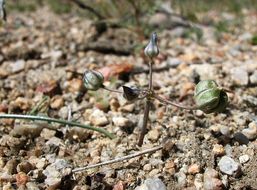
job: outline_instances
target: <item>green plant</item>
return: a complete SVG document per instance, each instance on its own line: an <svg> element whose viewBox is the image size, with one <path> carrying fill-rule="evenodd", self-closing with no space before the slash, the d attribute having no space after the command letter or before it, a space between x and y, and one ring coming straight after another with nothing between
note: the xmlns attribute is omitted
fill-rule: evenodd
<svg viewBox="0 0 257 190"><path fill-rule="evenodd" d="M144 110L143 123L138 143L139 146L142 146L144 137L146 133L146 129L149 115L150 107L151 103L154 98L158 100L166 105L170 105L178 107L183 109L194 110L199 109L206 113L221 112L226 108L228 101L228 97L224 89L218 86L216 82L212 80L201 81L196 85L194 97L196 104L195 106L190 107L178 104L164 98L155 93L152 86L152 74L154 62L154 58L158 55L159 51L157 43L157 34L153 33L149 42L144 51L145 55L149 58L149 84L147 89L143 89L133 88L127 86L123 86L123 91L119 91L110 89L103 85L103 77L100 72L89 70L85 72L84 77L84 83L86 88L89 87L88 90L97 90L100 88L110 91L120 93L129 101L133 101L143 99L145 100L145 106Z"/></svg>

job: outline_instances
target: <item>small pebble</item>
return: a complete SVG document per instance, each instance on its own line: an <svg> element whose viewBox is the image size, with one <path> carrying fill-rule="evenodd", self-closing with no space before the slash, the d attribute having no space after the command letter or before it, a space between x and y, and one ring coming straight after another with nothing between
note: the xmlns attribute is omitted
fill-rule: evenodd
<svg viewBox="0 0 257 190"><path fill-rule="evenodd" d="M234 134L234 139L238 142L240 143L238 144L248 144L249 143L249 139L242 133L240 132L238 132Z"/></svg>
<svg viewBox="0 0 257 190"><path fill-rule="evenodd" d="M207 168L204 173L204 182L203 184L204 190L221 190L223 189L223 185L221 180L218 177L218 172L215 170L211 168Z"/></svg>
<svg viewBox="0 0 257 190"><path fill-rule="evenodd" d="M131 121L128 119L127 118L118 116L119 117L113 117L112 120L115 126L120 127L127 127L125 126L129 127L131 125Z"/></svg>
<svg viewBox="0 0 257 190"><path fill-rule="evenodd" d="M143 185L142 183L142 185L135 188L135 190L166 190L166 187L164 183L158 178L148 178L150 179L146 179L144 183Z"/></svg>
<svg viewBox="0 0 257 190"><path fill-rule="evenodd" d="M249 155L246 154L239 157L239 161L242 165L243 164L249 161L250 158Z"/></svg>
<svg viewBox="0 0 257 190"><path fill-rule="evenodd" d="M236 85L243 86L248 84L248 74L246 70L240 67L234 67L236 68L232 68L231 71L231 76L232 82Z"/></svg>
<svg viewBox="0 0 257 190"><path fill-rule="evenodd" d="M242 134L244 134L249 140L253 140L256 139L257 135L257 123L255 122L251 122L250 124L249 122L248 128L242 130Z"/></svg>
<svg viewBox="0 0 257 190"><path fill-rule="evenodd" d="M219 144L217 144L213 145L212 153L213 152L215 156L223 156L225 154L225 150L223 146Z"/></svg>
<svg viewBox="0 0 257 190"><path fill-rule="evenodd" d="M55 136L56 132L56 131L45 128L41 131L40 136L42 137L47 140L48 140L53 137Z"/></svg>
<svg viewBox="0 0 257 190"><path fill-rule="evenodd" d="M257 72L255 69L254 73L250 76L250 83L256 85L257 83Z"/></svg>
<svg viewBox="0 0 257 190"><path fill-rule="evenodd" d="M50 107L53 109L59 109L63 106L64 102L63 97L59 95L54 96L51 100L50 105Z"/></svg>
<svg viewBox="0 0 257 190"><path fill-rule="evenodd" d="M148 132L147 136L149 140L154 141L154 142L158 140L160 135L160 131L157 129L156 128L152 129L152 130Z"/></svg>
<svg viewBox="0 0 257 190"><path fill-rule="evenodd" d="M99 126L103 126L108 124L109 122L103 111L99 110L100 109L95 109L91 115L89 117L90 122L94 125Z"/></svg>
<svg viewBox="0 0 257 190"><path fill-rule="evenodd" d="M195 174L200 172L200 168L198 164L193 164L189 166L188 169L188 173L191 174Z"/></svg>
<svg viewBox="0 0 257 190"><path fill-rule="evenodd" d="M235 162L232 158L227 156L223 156L219 162L218 164L219 168L221 171L222 172L229 175L237 176L239 175L241 171L241 167L240 167L239 163Z"/></svg>

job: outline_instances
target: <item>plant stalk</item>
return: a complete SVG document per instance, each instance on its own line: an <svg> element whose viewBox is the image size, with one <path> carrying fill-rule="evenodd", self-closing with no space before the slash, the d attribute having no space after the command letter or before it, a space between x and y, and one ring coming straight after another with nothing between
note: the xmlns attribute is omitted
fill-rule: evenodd
<svg viewBox="0 0 257 190"><path fill-rule="evenodd" d="M153 94L153 97L163 103L167 104L180 108L190 110L195 110L200 109L196 106L189 107L182 105L178 104L170 101L155 94Z"/></svg>
<svg viewBox="0 0 257 190"><path fill-rule="evenodd" d="M87 125L84 125L76 122L68 121L65 120L52 118L43 116L32 115L28 115L10 114L0 114L0 119L7 118L12 119L16 119L33 120L37 120L57 123L66 125L79 127L82 128L91 130L96 131L103 134L111 139L115 138L114 134L110 133L107 131L101 128L98 128Z"/></svg>
<svg viewBox="0 0 257 190"><path fill-rule="evenodd" d="M144 137L146 133L147 126L149 115L150 108L151 102L151 101L150 97L146 97L147 99L145 103L144 113L143 120L143 124L141 129L140 138L139 136L138 146L140 146L141 147L143 143ZM152 71L153 59L151 59L149 63L149 88L148 86L149 91L152 91Z"/></svg>
<svg viewBox="0 0 257 190"><path fill-rule="evenodd" d="M118 93L122 94L122 92L118 90L112 89L109 88L103 85L102 88L102 89L106 90L110 92Z"/></svg>

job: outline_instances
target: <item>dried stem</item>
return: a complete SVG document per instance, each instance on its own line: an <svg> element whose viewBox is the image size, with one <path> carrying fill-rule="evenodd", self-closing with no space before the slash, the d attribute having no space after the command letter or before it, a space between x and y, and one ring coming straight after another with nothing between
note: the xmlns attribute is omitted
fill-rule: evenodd
<svg viewBox="0 0 257 190"><path fill-rule="evenodd" d="M147 99L145 103L145 106L143 120L143 124L141 129L140 138L139 136L138 146L140 146L141 147L143 143L144 137L146 133L147 126L149 115L150 108L151 102L151 101L150 97L146 97ZM149 88L148 86L149 91L152 91L152 71L153 59L151 59L149 63Z"/></svg>
<svg viewBox="0 0 257 190"><path fill-rule="evenodd" d="M107 131L101 128L98 128L87 125L84 125L76 122L68 121L60 119L51 118L42 116L28 115L10 114L0 114L0 119L5 118L16 119L33 120L38 120L57 123L72 126L74 126L91 130L96 131L103 134L111 139L115 138L115 136Z"/></svg>
<svg viewBox="0 0 257 190"><path fill-rule="evenodd" d="M128 160L134 158L148 153L152 153L162 149L163 147L164 146L160 145L149 149L134 153L135 154L126 155L128 156L121 157L111 160L96 164L83 167L73 169L72 172L74 173L83 171L93 168L102 166L111 164L124 161L124 160Z"/></svg>
<svg viewBox="0 0 257 190"><path fill-rule="evenodd" d="M190 110L195 110L199 109L197 106L189 107L175 103L170 101L155 94L153 94L153 97L160 101L160 102L174 106L180 108Z"/></svg>
<svg viewBox="0 0 257 190"><path fill-rule="evenodd" d="M118 90L107 88L109 87L103 86L102 85L102 89L104 89L108 91L122 94L122 92Z"/></svg>

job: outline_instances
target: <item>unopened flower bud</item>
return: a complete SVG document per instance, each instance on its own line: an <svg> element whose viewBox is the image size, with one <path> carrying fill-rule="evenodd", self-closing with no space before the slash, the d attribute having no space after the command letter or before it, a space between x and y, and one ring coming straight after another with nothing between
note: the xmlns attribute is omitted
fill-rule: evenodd
<svg viewBox="0 0 257 190"><path fill-rule="evenodd" d="M132 88L125 86L123 86L123 96L126 100L131 101L135 100L139 97L140 93L140 92L141 91L136 88Z"/></svg>
<svg viewBox="0 0 257 190"><path fill-rule="evenodd" d="M0 19L6 20L6 15L5 4L5 0L0 0Z"/></svg>
<svg viewBox="0 0 257 190"><path fill-rule="evenodd" d="M201 110L206 113L221 112L226 108L228 101L228 97L225 91L218 87L217 83L215 81L211 80L203 80L205 81L201 81L196 85L195 92L194 96L196 104L200 110Z"/></svg>
<svg viewBox="0 0 257 190"><path fill-rule="evenodd" d="M86 89L95 91L102 87L103 85L104 79L103 75L99 72L94 70L87 70L84 74L83 78L83 82Z"/></svg>
<svg viewBox="0 0 257 190"><path fill-rule="evenodd" d="M148 44L144 50L145 55L152 59L152 58L156 57L159 53L159 51L157 43L157 34L154 32L151 36L151 38Z"/></svg>

